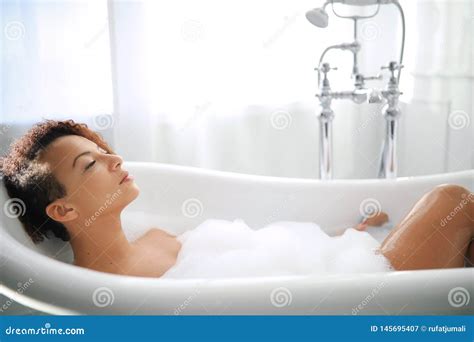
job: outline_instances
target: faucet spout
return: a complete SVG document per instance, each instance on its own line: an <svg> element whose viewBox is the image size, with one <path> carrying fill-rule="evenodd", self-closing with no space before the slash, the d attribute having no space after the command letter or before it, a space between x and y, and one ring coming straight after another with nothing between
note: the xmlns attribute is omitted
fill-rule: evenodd
<svg viewBox="0 0 474 342"><path fill-rule="evenodd" d="M398 84L398 79L395 75L395 70L399 70L404 67L395 62L390 62L389 67L382 67L382 69L389 69L391 73L391 76L386 90L382 91L381 96L388 101L387 102L383 109L383 114L386 120L385 138L382 147L379 166L378 175L379 178L397 178L397 136L398 120L401 114L401 111L399 107L399 97L402 93L399 91Z"/></svg>
<svg viewBox="0 0 474 342"><path fill-rule="evenodd" d="M398 123L396 119L386 120L386 128L385 139L383 143L382 150L379 167L378 176L380 178L395 179L397 176L397 133Z"/></svg>
<svg viewBox="0 0 474 342"><path fill-rule="evenodd" d="M333 178L333 171L332 167L333 163L332 142L332 125L333 115L328 116L322 113L319 117L320 125L319 123L320 131L320 152L319 156L320 174L320 178L323 180L329 180Z"/></svg>

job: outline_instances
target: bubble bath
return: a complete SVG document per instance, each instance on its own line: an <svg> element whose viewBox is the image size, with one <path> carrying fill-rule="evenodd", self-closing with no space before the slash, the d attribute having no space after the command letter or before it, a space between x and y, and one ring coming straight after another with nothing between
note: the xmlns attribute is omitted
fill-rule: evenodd
<svg viewBox="0 0 474 342"><path fill-rule="evenodd" d="M393 270L388 260L381 254L375 253L380 243L367 232L348 227L341 236L328 236L316 223L308 222L280 221L269 224L259 229L252 229L241 219L228 220L208 219L195 228L177 236L183 247L178 256L176 264L165 273L161 278L216 278L270 276L324 274L374 272L385 272Z"/></svg>

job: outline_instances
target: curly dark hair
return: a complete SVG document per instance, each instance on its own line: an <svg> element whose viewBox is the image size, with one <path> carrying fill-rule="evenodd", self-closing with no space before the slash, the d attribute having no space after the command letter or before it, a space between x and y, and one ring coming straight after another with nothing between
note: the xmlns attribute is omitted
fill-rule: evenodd
<svg viewBox="0 0 474 342"><path fill-rule="evenodd" d="M70 241L70 236L64 225L49 218L46 213L46 207L55 200L64 197L66 193L66 189L54 176L52 172L46 165L39 162L40 153L44 150L55 140L60 137L71 135L81 136L95 143L109 153L114 152L99 134L89 129L87 125L69 120L63 121L47 120L33 126L24 136L13 142L7 155L0 158L0 173L9 196L13 199L19 199L25 203L24 213L19 218L25 230L35 244L50 238L47 233L52 232L54 236L64 241Z"/></svg>

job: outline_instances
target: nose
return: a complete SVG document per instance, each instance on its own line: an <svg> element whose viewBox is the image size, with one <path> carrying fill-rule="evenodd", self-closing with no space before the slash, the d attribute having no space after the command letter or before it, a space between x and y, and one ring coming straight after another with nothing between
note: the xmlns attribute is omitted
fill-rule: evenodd
<svg viewBox="0 0 474 342"><path fill-rule="evenodd" d="M123 160L121 156L112 154L108 154L110 155L106 155L110 157L109 163L109 167L110 171L114 171L119 170L123 162Z"/></svg>

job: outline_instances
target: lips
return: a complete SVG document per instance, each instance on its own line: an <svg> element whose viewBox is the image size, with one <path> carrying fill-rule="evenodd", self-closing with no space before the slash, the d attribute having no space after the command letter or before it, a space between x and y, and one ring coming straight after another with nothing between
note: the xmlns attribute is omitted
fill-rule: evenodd
<svg viewBox="0 0 474 342"><path fill-rule="evenodd" d="M121 181L120 181L119 185L121 184L128 178L129 174L127 171L123 174L125 175L123 176Z"/></svg>

